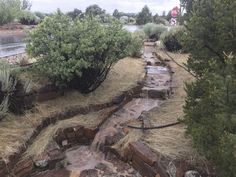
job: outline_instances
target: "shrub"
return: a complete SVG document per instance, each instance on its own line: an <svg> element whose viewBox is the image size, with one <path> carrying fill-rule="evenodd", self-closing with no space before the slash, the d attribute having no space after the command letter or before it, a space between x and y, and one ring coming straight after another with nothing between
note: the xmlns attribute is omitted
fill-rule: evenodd
<svg viewBox="0 0 236 177"><path fill-rule="evenodd" d="M31 81L27 80L20 80L17 76L13 69L8 63L4 62L0 62L0 120L4 118L5 114L9 111L13 112L14 113L20 114L24 112L24 110L32 108L34 105L34 96L31 95L32 92L31 87Z"/></svg>
<svg viewBox="0 0 236 177"><path fill-rule="evenodd" d="M156 14L153 18L153 22L157 24L169 25L168 24L170 23L164 18L157 15L159 14Z"/></svg>
<svg viewBox="0 0 236 177"><path fill-rule="evenodd" d="M128 45L129 51L129 56L134 57L140 57L142 53L141 54L141 50L143 46L143 42L145 38L145 33L141 30L139 31L135 31L137 32L132 33L131 38L131 42L129 46Z"/></svg>
<svg viewBox="0 0 236 177"><path fill-rule="evenodd" d="M183 49L183 47L181 43L181 40L184 34L185 30L185 28L180 26L178 27L174 27L168 31L164 32L160 37L160 39L164 45L167 50L171 52L178 51L182 49Z"/></svg>
<svg viewBox="0 0 236 177"><path fill-rule="evenodd" d="M21 9L21 4L20 0L0 0L0 25L3 25L11 22L16 18L19 13Z"/></svg>
<svg viewBox="0 0 236 177"><path fill-rule="evenodd" d="M22 12L19 18L19 22L24 25L35 25L39 22L39 18L33 13L29 11L22 11Z"/></svg>
<svg viewBox="0 0 236 177"><path fill-rule="evenodd" d="M110 19L110 23L104 24L100 23L98 19L94 18L77 19L74 21L70 18L64 15L58 13L51 17L48 17L31 32L29 41L27 46L27 50L30 55L37 58L38 62L35 66L36 70L48 77L56 84L61 84L79 89L82 93L87 93L92 91L98 87L106 77L113 64L123 57L127 54L127 46L129 45L131 38L130 33L122 29L122 25L118 21Z"/></svg>
<svg viewBox="0 0 236 177"><path fill-rule="evenodd" d="M11 76L11 70L10 66L6 63L4 62L0 62L0 119L3 119L8 110L9 104L9 99L12 94L12 93L15 89L17 81Z"/></svg>
<svg viewBox="0 0 236 177"><path fill-rule="evenodd" d="M159 40L160 37L162 33L166 31L168 29L163 25L151 23L149 23L147 24L143 27L143 30L148 38L151 39L155 40Z"/></svg>

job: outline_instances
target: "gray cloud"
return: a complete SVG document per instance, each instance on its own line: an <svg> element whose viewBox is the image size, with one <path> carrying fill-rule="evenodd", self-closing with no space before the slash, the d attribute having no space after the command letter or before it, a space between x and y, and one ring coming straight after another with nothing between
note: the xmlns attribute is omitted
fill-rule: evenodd
<svg viewBox="0 0 236 177"><path fill-rule="evenodd" d="M64 11L70 11L76 8L80 9L84 11L86 7L93 4L97 4L108 12L111 13L116 9L120 11L127 12L134 12L136 13L140 11L144 5L148 5L153 14L157 13L161 14L164 11L168 11L179 4L179 0L32 0L33 5L32 8L33 11L54 12L58 7Z"/></svg>

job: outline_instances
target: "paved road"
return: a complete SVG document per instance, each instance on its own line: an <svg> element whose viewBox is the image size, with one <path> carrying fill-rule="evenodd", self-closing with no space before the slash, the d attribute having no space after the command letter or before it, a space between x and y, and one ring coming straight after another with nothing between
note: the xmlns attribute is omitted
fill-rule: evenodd
<svg viewBox="0 0 236 177"><path fill-rule="evenodd" d="M22 53L26 52L25 51L26 45L25 43L10 43L12 44L8 44L0 45L0 58L6 57L19 54Z"/></svg>

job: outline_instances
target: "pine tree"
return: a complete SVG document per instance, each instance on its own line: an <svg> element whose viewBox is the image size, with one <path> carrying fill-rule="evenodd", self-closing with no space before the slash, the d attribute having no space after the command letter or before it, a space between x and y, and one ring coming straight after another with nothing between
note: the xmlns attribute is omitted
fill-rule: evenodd
<svg viewBox="0 0 236 177"><path fill-rule="evenodd" d="M235 20L236 0L195 0L192 5L193 9L189 15L190 17L187 23L187 34L185 42L190 54L187 66L197 77L196 81L186 86L187 95L185 109L185 122L187 126L187 131L193 138L194 144L198 151L207 157L212 163L216 165L219 176L224 177L236 177L236 88L236 29Z"/></svg>
<svg viewBox="0 0 236 177"><path fill-rule="evenodd" d="M136 22L138 25L142 25L146 24L150 22L152 22L152 14L149 9L147 5L145 5L142 10L137 16Z"/></svg>

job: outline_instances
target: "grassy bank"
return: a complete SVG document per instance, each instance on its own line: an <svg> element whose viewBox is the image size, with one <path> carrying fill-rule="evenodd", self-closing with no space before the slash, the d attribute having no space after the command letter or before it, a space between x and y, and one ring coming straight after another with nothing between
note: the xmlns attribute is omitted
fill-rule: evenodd
<svg viewBox="0 0 236 177"><path fill-rule="evenodd" d="M111 101L111 99L123 92L128 90L137 84L137 82L143 79L145 73L144 70L144 64L141 59L125 58L116 63L113 68L108 75L107 79L103 83L97 90L87 95L83 95L77 91L73 91L67 92L64 96L47 102L39 103L34 111L26 113L25 116L17 117L13 115L8 115L8 118L1 122L0 123L0 157L7 161L8 157L18 151L34 133L36 127L42 122L45 117L49 116L53 113L61 111L67 107L77 105L86 106L92 104L105 103Z"/></svg>

